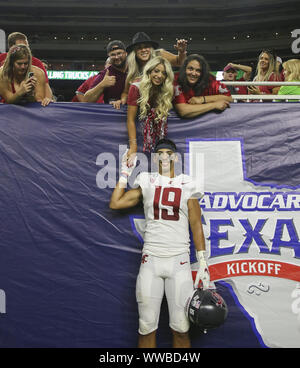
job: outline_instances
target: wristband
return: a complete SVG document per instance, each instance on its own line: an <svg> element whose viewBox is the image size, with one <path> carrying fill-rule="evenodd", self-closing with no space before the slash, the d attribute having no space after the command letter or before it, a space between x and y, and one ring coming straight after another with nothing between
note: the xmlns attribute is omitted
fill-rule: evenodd
<svg viewBox="0 0 300 368"><path fill-rule="evenodd" d="M128 182L127 177L121 175L119 179L119 183L126 185L127 185L127 180Z"/></svg>
<svg viewBox="0 0 300 368"><path fill-rule="evenodd" d="M196 251L196 256L198 261L203 260L205 260L205 250L199 250L201 251Z"/></svg>

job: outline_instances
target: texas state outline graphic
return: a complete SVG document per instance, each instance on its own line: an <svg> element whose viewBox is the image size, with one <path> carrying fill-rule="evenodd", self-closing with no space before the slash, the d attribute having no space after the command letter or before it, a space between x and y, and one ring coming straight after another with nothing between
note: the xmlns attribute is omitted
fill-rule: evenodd
<svg viewBox="0 0 300 368"><path fill-rule="evenodd" d="M297 229L300 229L300 193L294 188L256 183L247 178L243 141L239 139L188 139L186 144L189 162L188 172L198 183L199 189L204 195L200 200L209 266L212 281L222 280L232 292L236 301L250 318L254 321L253 326L254 332L266 347L300 348L300 243ZM133 216L131 220L133 231L143 243L144 218ZM197 267L196 259L191 251L192 272L195 274Z"/></svg>

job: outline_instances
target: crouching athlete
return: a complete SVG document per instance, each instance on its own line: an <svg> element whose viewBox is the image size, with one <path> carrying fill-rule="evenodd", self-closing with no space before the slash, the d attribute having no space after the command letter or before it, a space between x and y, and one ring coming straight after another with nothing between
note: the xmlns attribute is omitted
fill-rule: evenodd
<svg viewBox="0 0 300 368"><path fill-rule="evenodd" d="M139 315L139 332L138 347L143 348L156 348L156 337L162 300L165 293L167 299L169 315L169 324L173 334L173 348L187 348L191 346L189 335L189 321L184 309L188 297L193 293L194 287L190 263L189 251L190 245L189 224L192 232L199 266L194 286L197 288L201 278L204 288L208 288L209 276L208 268L205 258L205 242L201 219L201 211L198 200L201 195L196 189L196 185L190 176L182 174L175 176L174 166L177 159L176 146L173 142L167 139L161 139L156 145L154 151L154 159L158 167L158 172L151 173L143 172L138 175L135 181L136 188L126 191L127 181L133 170L134 166L128 167L126 153L123 157L121 174L119 181L112 194L110 204L110 209L122 209L132 207L143 201L146 224L141 264L136 284L136 293Z"/></svg>

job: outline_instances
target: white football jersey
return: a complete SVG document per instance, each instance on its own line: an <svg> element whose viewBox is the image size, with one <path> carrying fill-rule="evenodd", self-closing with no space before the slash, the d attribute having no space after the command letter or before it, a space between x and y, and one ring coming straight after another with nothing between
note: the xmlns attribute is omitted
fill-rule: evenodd
<svg viewBox="0 0 300 368"><path fill-rule="evenodd" d="M181 174L173 178L163 176L158 173L153 173L143 172L135 179L135 185L140 186L142 190L144 210L146 223L143 252L160 257L168 257L184 253L189 251L190 238L189 233L188 202L189 198L198 198L203 195L196 190L196 184L190 176Z"/></svg>

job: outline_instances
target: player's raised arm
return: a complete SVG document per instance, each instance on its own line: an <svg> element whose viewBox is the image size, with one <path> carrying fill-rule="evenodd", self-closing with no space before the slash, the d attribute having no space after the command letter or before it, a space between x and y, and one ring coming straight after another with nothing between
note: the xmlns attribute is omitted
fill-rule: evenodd
<svg viewBox="0 0 300 368"><path fill-rule="evenodd" d="M110 205L109 205L111 209L123 209L127 208L132 207L138 204L142 196L142 191L140 187L126 191L125 189L127 185L128 179L132 173L136 164L137 157L134 158L132 166L128 167L127 162L127 150L122 157L122 164L120 177L118 182L111 196Z"/></svg>

